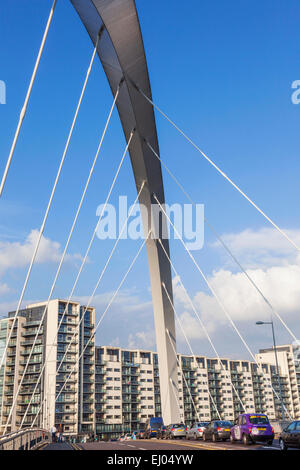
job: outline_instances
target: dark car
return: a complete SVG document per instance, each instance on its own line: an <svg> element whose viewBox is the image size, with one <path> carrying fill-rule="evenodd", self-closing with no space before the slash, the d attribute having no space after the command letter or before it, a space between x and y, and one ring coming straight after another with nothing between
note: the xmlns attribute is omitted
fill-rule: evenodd
<svg viewBox="0 0 300 470"><path fill-rule="evenodd" d="M161 428L159 437L162 439L166 439L166 430L167 430L166 426L162 426Z"/></svg>
<svg viewBox="0 0 300 470"><path fill-rule="evenodd" d="M274 437L274 431L269 421L268 417L264 414L251 413L249 414L245 413L238 416L234 425L231 430L230 437L231 442L233 443L236 441L242 441L246 445L256 442L265 442L269 445L272 445Z"/></svg>
<svg viewBox="0 0 300 470"><path fill-rule="evenodd" d="M215 420L213 420L204 430L202 435L203 441L211 440L214 442L221 440L225 441L230 438L230 430L233 425L233 423L229 421Z"/></svg>
<svg viewBox="0 0 300 470"><path fill-rule="evenodd" d="M300 421L294 421L286 427L281 433L279 439L280 450L287 450L288 448L289 447L300 448Z"/></svg>
<svg viewBox="0 0 300 470"><path fill-rule="evenodd" d="M140 429L137 434L137 438L140 439L144 439L145 437L145 433L146 433L145 429Z"/></svg>

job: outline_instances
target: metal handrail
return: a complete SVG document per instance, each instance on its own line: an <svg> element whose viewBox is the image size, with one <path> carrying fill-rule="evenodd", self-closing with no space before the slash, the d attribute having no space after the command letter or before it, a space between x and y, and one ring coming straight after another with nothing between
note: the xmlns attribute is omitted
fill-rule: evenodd
<svg viewBox="0 0 300 470"><path fill-rule="evenodd" d="M50 432L42 428L29 428L6 434L0 437L0 450L33 450L39 444L43 442L50 442Z"/></svg>

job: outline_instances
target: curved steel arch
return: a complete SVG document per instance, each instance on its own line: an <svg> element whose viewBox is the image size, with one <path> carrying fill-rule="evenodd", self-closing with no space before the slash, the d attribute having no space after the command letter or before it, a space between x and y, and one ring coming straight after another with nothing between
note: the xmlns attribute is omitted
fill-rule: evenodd
<svg viewBox="0 0 300 470"><path fill-rule="evenodd" d="M94 45L101 29L101 36L97 50L114 97L121 80L123 79L117 102L117 106L125 137L128 142L131 131L135 129L129 151L136 185L138 192L143 182L146 183L140 195L139 202L145 206L151 215L151 208L152 196L154 192L162 204L165 202L161 166L159 160L154 157L146 142L150 143L154 150L159 154L156 126L153 107L146 101L136 89L133 84L138 85L151 99L151 90L143 42L138 17L134 0L70 0L80 17ZM172 300L172 284L170 264L159 243L149 238L146 244L151 283L157 347L159 362L159 369L162 409L162 413L165 424L179 422L177 364L174 313L162 285L164 283ZM149 221L143 213L144 227L149 227ZM168 240L163 240L165 249L169 254L169 245ZM173 339L173 348L167 333L167 329ZM164 216L162 223L166 223Z"/></svg>

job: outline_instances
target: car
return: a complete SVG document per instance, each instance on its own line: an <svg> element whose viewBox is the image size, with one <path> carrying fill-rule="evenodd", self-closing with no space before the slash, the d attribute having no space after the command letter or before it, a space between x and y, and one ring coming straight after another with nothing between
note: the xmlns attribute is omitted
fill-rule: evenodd
<svg viewBox="0 0 300 470"><path fill-rule="evenodd" d="M238 441L242 441L246 445L257 442L265 442L269 445L272 445L274 438L274 430L270 424L268 417L264 414L250 413L245 413L238 416L236 420L235 425L231 428L230 435L230 439L231 443Z"/></svg>
<svg viewBox="0 0 300 470"><path fill-rule="evenodd" d="M170 424L166 429L166 439L172 439L181 438L181 439L186 437L187 427L182 423L177 423L173 424Z"/></svg>
<svg viewBox="0 0 300 470"><path fill-rule="evenodd" d="M293 421L293 422L289 424L286 428L284 428L280 435L279 440L279 445L281 450L286 450L290 447L296 448L300 448L300 421Z"/></svg>
<svg viewBox="0 0 300 470"><path fill-rule="evenodd" d="M145 437L145 433L147 432L143 429L141 429L138 431L137 438L140 439L144 439Z"/></svg>
<svg viewBox="0 0 300 470"><path fill-rule="evenodd" d="M166 439L166 432L167 428L166 426L162 426L160 432L160 436L159 434L160 439Z"/></svg>
<svg viewBox="0 0 300 470"><path fill-rule="evenodd" d="M202 434L202 437L204 441L211 440L214 442L221 440L225 441L230 438L230 430L234 424L230 421L220 420L214 420L209 423L209 424L204 430Z"/></svg>
<svg viewBox="0 0 300 470"><path fill-rule="evenodd" d="M188 429L186 435L186 439L199 439L203 437L203 433L210 423L208 422L195 422L192 427Z"/></svg>

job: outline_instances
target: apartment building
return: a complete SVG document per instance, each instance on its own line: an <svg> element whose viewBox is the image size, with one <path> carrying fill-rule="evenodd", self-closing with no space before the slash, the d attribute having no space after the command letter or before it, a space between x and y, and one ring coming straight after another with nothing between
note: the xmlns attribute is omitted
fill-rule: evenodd
<svg viewBox="0 0 300 470"><path fill-rule="evenodd" d="M284 401L288 408L289 413L296 419L300 419L300 343L289 345L276 346L279 370L281 371L280 378L281 391ZM256 357L257 360L266 362L271 365L270 368L272 376L272 380L277 393L278 397L275 396L275 406L277 415L280 415L281 411L281 404L279 398L280 393L279 382L277 376L274 348L260 350Z"/></svg>
<svg viewBox="0 0 300 470"><path fill-rule="evenodd" d="M95 427L94 398L95 393L94 386L94 320L95 312L93 308L86 309L77 302L69 302L59 299L50 301L45 313L46 303L38 303L30 305L19 311L13 331L11 332L15 312L10 312L7 319L0 320L0 355L7 345L6 359L0 375L0 433L13 431L21 427L40 426L49 429L54 423L58 429L63 429L65 433L74 435L80 432L91 432ZM18 400L12 410L16 395ZM19 385L24 374L21 386Z"/></svg>
<svg viewBox="0 0 300 470"><path fill-rule="evenodd" d="M158 354L147 350L132 350L109 346L95 346L94 339L95 310L91 307L87 309L79 303L56 299L51 301L45 314L46 302L29 305L19 313L8 344L5 362L0 375L0 433L34 425L49 429L54 424L67 435L93 433L101 436L113 437L139 429L149 417L161 415L163 402L167 398L160 395ZM281 418L281 409L279 397L279 384L275 366L274 349L260 350L256 358L261 367L254 362L224 358L220 360L203 356L193 356L178 354L178 404L181 420L191 426L195 420L227 419L232 421L241 411L267 413L271 420ZM290 345L278 347L279 368L284 404L291 418L300 419L299 391L300 383L300 348ZM7 318L0 321L0 355L2 356L11 331L15 312L10 312ZM11 414L11 409L23 374L24 379L20 388L16 405ZM35 340L35 346L28 363L31 348Z"/></svg>
<svg viewBox="0 0 300 470"><path fill-rule="evenodd" d="M277 378L272 364L265 361L261 363L260 369L255 362L239 360L221 359L221 364L218 359L201 356L189 356L178 354L178 373L179 395L178 403L181 419L185 424L192 425L195 420L209 421L213 419L220 419L234 420L239 413L245 412L254 412L267 413L270 419L277 419L281 417L280 409L276 406L277 400L276 396ZM95 381L96 433L102 436L116 437L122 433L138 430L146 421L149 417L161 415L161 404L164 398L160 395L158 360L157 353L143 350L130 350L109 346L96 346L95 351L96 356L95 367L96 376ZM291 416L295 416L291 402L292 396L284 396L284 402ZM289 380L283 369L279 374L282 382Z"/></svg>

